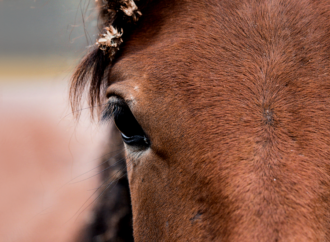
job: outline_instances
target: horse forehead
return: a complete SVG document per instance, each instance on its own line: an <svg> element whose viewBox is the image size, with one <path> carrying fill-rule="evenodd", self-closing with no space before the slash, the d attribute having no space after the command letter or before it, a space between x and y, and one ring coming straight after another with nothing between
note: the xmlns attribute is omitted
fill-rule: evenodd
<svg viewBox="0 0 330 242"><path fill-rule="evenodd" d="M173 79L168 75L186 71L188 67L194 68L200 60L200 56L206 56L204 52L207 47L203 46L202 39L207 40L208 30L203 27L203 20L205 24L205 18L203 18L204 11L198 11L205 5L201 3L192 4L191 6L183 1L167 1L167 4L158 3L156 8L150 13L144 13L144 17L131 36L126 42L119 60L114 67L115 72L123 72L148 76L149 79L153 77L156 79L163 78L168 78L168 82ZM189 15L184 14L189 10Z"/></svg>
<svg viewBox="0 0 330 242"><path fill-rule="evenodd" d="M203 91L220 94L218 89L236 88L249 86L256 89L253 93L262 95L256 86L266 85L267 87L284 85L293 78L293 72L296 79L300 76L309 76L313 73L297 65L307 65L308 60L322 55L322 53L329 44L325 37L330 33L328 24L324 23L320 29L320 15L321 10L330 12L328 8L323 8L315 3L299 2L292 0L285 5L271 1L266 1L261 4L255 4L249 5L247 1L228 3L232 1L211 1L205 2L183 1L169 1L170 5L160 2L152 13L146 12L140 23L124 46L121 58L114 67L127 74L146 77L135 79L144 87L158 90L171 88L171 94L175 95L179 92L194 97L192 90L198 88ZM309 63L315 70L321 66L309 61ZM312 49L316 45L324 47ZM290 20L292 14L296 20ZM310 31L314 27L319 31ZM330 63L322 63L326 66ZM282 21L283 17L287 21Z"/></svg>
<svg viewBox="0 0 330 242"><path fill-rule="evenodd" d="M193 76L198 78L207 74L226 74L235 72L240 67L254 62L258 66L262 65L262 57L271 53L271 40L275 34L271 32L274 27L278 27L276 37L280 39L289 36L284 36L283 32L300 31L301 29L290 29L290 24L286 26L281 22L282 16L273 16L272 20L262 19L262 13L258 18L258 10L266 12L284 12L279 5L273 10L265 10L266 7L253 5L254 9L250 6L236 3L228 6L227 1L209 1L215 5L192 1L177 1L178 3L164 4L155 9L151 13L146 12L140 23L125 44L119 63L126 72L138 70L157 79L167 78L166 82L170 84L181 79ZM304 31L297 38L305 38ZM297 17L304 18L303 14ZM292 34L290 38L296 38ZM221 71L225 68L227 72ZM280 46L284 48L289 46Z"/></svg>

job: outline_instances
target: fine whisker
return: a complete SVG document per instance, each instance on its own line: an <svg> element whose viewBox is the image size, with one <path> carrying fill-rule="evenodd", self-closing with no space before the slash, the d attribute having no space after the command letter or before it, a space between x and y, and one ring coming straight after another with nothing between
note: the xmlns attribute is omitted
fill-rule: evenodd
<svg viewBox="0 0 330 242"><path fill-rule="evenodd" d="M114 165L111 165L97 173L87 178L77 181L73 182L69 182L68 185L70 184L74 184L82 182L94 177L109 169L114 167L115 165L116 167L116 164L112 164ZM117 164L118 163L121 162L126 159L125 158L118 160Z"/></svg>
<svg viewBox="0 0 330 242"><path fill-rule="evenodd" d="M114 180L111 181L112 178L110 178L103 182L89 197L81 206L78 210L67 222L68 222L75 217L78 218L78 217L82 212L84 210L84 206L86 208L90 206L98 200L112 185L114 185L113 187L117 184L120 179L124 178L127 174L127 172L124 173L124 174ZM103 190L94 200L87 204L89 200L104 186L106 187ZM116 172L116 174L120 174L122 171L123 170L127 169L126 167ZM109 181L111 182L105 186L105 185L105 184L109 182ZM111 192L113 188L112 188L108 191ZM86 203L87 205L86 207Z"/></svg>

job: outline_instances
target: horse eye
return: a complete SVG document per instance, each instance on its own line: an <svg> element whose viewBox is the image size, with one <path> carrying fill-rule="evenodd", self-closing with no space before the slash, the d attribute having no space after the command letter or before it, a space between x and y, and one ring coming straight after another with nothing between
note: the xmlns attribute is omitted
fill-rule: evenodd
<svg viewBox="0 0 330 242"><path fill-rule="evenodd" d="M115 108L117 109L114 114L114 120L115 124L121 133L123 141L128 145L132 146L147 147L151 144L150 143L145 133L135 118L130 110L127 106L123 106Z"/></svg>

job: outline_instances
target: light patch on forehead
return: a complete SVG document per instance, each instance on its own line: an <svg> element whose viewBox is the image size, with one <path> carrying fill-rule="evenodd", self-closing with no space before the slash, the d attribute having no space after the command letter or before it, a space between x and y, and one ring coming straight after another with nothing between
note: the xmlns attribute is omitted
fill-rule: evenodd
<svg viewBox="0 0 330 242"><path fill-rule="evenodd" d="M135 105L137 104L137 102L135 98L131 93L129 99L132 104Z"/></svg>

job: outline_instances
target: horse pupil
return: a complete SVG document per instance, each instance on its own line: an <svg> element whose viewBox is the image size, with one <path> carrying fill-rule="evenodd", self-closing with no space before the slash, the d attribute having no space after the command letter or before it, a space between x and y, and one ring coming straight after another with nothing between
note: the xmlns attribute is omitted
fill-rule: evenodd
<svg viewBox="0 0 330 242"><path fill-rule="evenodd" d="M128 107L123 107L119 109L119 110L114 116L114 120L117 127L122 134L129 138L132 138L136 136L145 137L145 134L143 130L131 112Z"/></svg>

